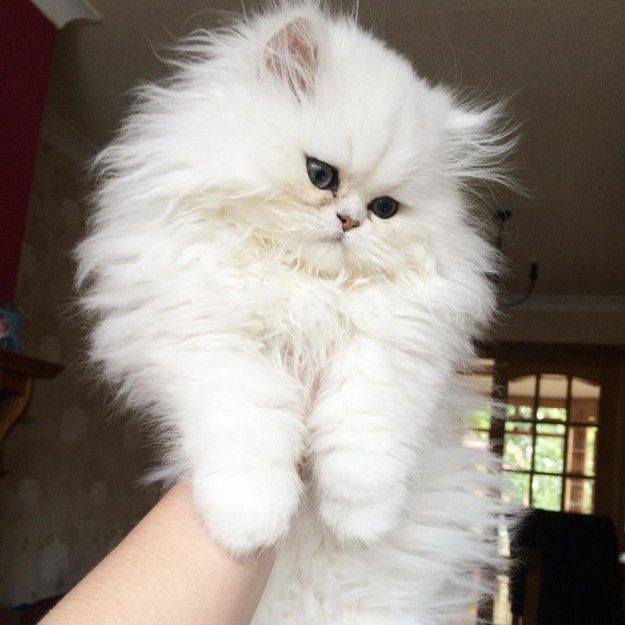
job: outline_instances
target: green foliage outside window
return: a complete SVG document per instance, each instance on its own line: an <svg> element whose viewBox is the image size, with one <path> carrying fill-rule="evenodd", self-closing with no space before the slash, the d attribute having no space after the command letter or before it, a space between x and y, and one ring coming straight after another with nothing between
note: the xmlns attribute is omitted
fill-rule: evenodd
<svg viewBox="0 0 625 625"><path fill-rule="evenodd" d="M478 429L484 429L488 430L490 426L490 414L489 410L485 409L479 409L481 410L476 410L471 414L470 423L470 427Z"/></svg>

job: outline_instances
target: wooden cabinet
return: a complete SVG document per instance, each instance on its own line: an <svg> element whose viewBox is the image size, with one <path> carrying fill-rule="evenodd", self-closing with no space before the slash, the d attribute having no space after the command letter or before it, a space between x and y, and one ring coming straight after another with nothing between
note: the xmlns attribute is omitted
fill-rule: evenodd
<svg viewBox="0 0 625 625"><path fill-rule="evenodd" d="M50 379L55 377L65 368L61 365L32 358L17 353L0 350L0 473L4 472L2 458L3 444L10 430L24 414L29 405L35 380L42 378Z"/></svg>

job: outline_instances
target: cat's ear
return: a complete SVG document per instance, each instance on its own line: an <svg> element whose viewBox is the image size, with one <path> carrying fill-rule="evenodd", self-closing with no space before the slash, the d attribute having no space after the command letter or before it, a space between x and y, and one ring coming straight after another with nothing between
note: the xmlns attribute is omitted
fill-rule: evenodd
<svg viewBox="0 0 625 625"><path fill-rule="evenodd" d="M316 74L317 74L319 53L315 26L307 17L298 17L290 22L273 35L264 50L263 57L264 67L274 76L281 80L298 98L302 95L310 95L314 89Z"/></svg>

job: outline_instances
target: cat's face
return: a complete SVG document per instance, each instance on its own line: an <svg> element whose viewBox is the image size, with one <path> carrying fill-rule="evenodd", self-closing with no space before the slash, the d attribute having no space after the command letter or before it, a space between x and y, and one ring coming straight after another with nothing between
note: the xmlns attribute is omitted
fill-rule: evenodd
<svg viewBox="0 0 625 625"><path fill-rule="evenodd" d="M331 18L307 3L254 21L212 51L213 58L202 75L202 65L190 64L177 105L185 110L173 123L181 126L175 141L188 151L176 161L192 162L202 185L212 187L220 218L236 224L272 256L312 273L363 277L426 269L436 264L443 247L451 240L460 245L467 227L459 187L467 178L484 176L484 165L504 151L487 130L495 114L492 109L475 112L460 109L446 90L432 87L416 75L408 62L348 20Z"/></svg>
<svg viewBox="0 0 625 625"><path fill-rule="evenodd" d="M302 98L283 127L284 137L279 150L273 150L272 171L265 170L266 161L259 166L270 180L275 196L268 203L271 209L258 215L266 224L258 224L259 228L268 227L279 251L291 262L302 262L308 269L334 275L342 272L360 275L397 272L408 262L407 253L418 248L426 233L418 230L417 223L424 217L417 201L417 178L411 170L417 164L412 140L417 122L406 96L414 88L411 70L402 64L403 76L382 67L372 71L370 78L377 77L376 83L347 84L348 63L343 68L334 63L334 71L345 70L340 81L347 91L338 94L332 80L318 75L313 91ZM382 90L378 93L371 93L377 87ZM389 53L380 49L383 57Z"/></svg>

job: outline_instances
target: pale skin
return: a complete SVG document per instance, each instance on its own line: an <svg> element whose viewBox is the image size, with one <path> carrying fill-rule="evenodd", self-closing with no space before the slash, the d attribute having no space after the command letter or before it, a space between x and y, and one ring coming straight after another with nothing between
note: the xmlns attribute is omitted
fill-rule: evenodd
<svg viewBox="0 0 625 625"><path fill-rule="evenodd" d="M175 485L156 505L125 539L72 590L40 623L48 625L249 625L265 587L274 559L274 553L270 549L243 560L232 557L211 539L193 505L189 484L183 481Z"/></svg>

